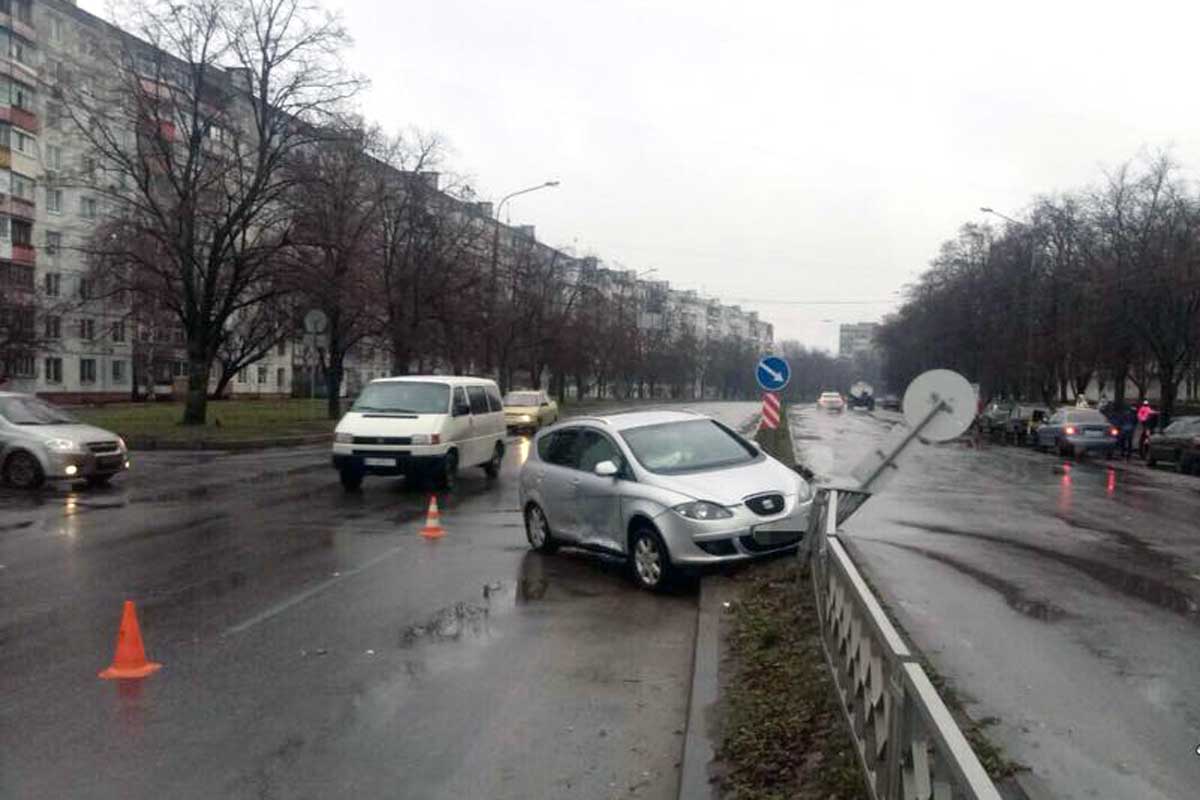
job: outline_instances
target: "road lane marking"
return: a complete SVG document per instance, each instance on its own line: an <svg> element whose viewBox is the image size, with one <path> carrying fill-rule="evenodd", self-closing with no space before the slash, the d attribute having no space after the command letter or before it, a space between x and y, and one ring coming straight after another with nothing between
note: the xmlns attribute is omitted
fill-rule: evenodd
<svg viewBox="0 0 1200 800"><path fill-rule="evenodd" d="M397 546L357 566L340 572L316 585L293 596L225 630L221 635L226 636L235 635L270 619L319 594L339 582L367 570L406 549L411 549L411 544Z"/></svg>

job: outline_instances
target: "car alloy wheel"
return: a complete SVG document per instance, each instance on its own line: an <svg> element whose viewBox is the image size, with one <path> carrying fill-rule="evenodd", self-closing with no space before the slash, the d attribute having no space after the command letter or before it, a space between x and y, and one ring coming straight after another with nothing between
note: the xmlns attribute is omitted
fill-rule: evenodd
<svg viewBox="0 0 1200 800"><path fill-rule="evenodd" d="M4 470L4 478L11 486L21 489L29 489L36 488L44 482L44 474L39 462L33 455L25 451L17 451L8 458Z"/></svg>
<svg viewBox="0 0 1200 800"><path fill-rule="evenodd" d="M531 504L525 512L525 525L527 538L531 547L538 552L551 553L557 549L557 543L554 539L543 511L535 504Z"/></svg>
<svg viewBox="0 0 1200 800"><path fill-rule="evenodd" d="M635 532L631 538L631 563L635 579L644 589L657 590L667 587L672 576L672 568L668 552L660 536L653 529L641 528Z"/></svg>

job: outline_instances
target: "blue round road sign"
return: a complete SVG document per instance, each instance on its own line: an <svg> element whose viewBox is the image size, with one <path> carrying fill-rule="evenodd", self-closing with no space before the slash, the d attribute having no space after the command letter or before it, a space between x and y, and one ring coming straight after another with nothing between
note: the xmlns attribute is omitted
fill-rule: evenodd
<svg viewBox="0 0 1200 800"><path fill-rule="evenodd" d="M756 369L756 376L758 384L763 390L772 392L781 390L788 384L790 377L790 368L788 364L783 358L776 356L764 356L758 361Z"/></svg>

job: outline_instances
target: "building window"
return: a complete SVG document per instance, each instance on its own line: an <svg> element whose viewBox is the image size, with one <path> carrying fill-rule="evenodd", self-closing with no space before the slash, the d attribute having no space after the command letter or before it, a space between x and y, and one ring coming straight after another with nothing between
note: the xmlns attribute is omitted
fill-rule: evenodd
<svg viewBox="0 0 1200 800"><path fill-rule="evenodd" d="M96 379L96 362L94 358L80 358L80 382L87 384L95 383Z"/></svg>
<svg viewBox="0 0 1200 800"><path fill-rule="evenodd" d="M0 217L0 240L7 240L11 238L10 225L10 218L6 217Z"/></svg>
<svg viewBox="0 0 1200 800"><path fill-rule="evenodd" d="M13 106L23 110L33 112L35 100L33 89L17 82L13 82L11 92L11 102Z"/></svg>
<svg viewBox="0 0 1200 800"><path fill-rule="evenodd" d="M125 362L122 360L114 360L111 362L112 380L114 384L120 384L125 382Z"/></svg>
<svg viewBox="0 0 1200 800"><path fill-rule="evenodd" d="M286 369L282 367L276 369L276 380L277 386L281 389L283 388L286 382Z"/></svg>
<svg viewBox="0 0 1200 800"><path fill-rule="evenodd" d="M34 201L35 182L31 179L27 177L14 172L12 175L12 192L14 196L21 198L30 202Z"/></svg>
<svg viewBox="0 0 1200 800"><path fill-rule="evenodd" d="M95 320L91 318L82 318L80 321L80 338L87 341L93 340L95 337Z"/></svg>
<svg viewBox="0 0 1200 800"><path fill-rule="evenodd" d="M87 300L91 298L91 285L89 280L81 277L79 280L78 293L80 299Z"/></svg>
<svg viewBox="0 0 1200 800"><path fill-rule="evenodd" d="M61 189L46 189L46 200L47 212L55 214L62 214L62 209L63 193Z"/></svg>
<svg viewBox="0 0 1200 800"><path fill-rule="evenodd" d="M112 332L111 337L112 341L122 343L126 341L126 332L125 323L122 321L117 321L112 324Z"/></svg>
<svg viewBox="0 0 1200 800"><path fill-rule="evenodd" d="M44 277L44 290L46 295L50 297L59 297L61 288L61 277L60 273L46 273Z"/></svg>
<svg viewBox="0 0 1200 800"><path fill-rule="evenodd" d="M237 375L237 382L240 384L247 384L247 378L246 369L242 368Z"/></svg>
<svg viewBox="0 0 1200 800"><path fill-rule="evenodd" d="M7 365L8 374L14 377L29 378L35 376L35 361L33 357L28 355L22 355L10 358Z"/></svg>
<svg viewBox="0 0 1200 800"><path fill-rule="evenodd" d="M14 219L10 222L12 242L17 245L32 246L32 224L24 220Z"/></svg>
<svg viewBox="0 0 1200 800"><path fill-rule="evenodd" d="M53 42L61 42L64 37L64 25L63 21L60 17L51 15L50 18L50 40Z"/></svg>
<svg viewBox="0 0 1200 800"><path fill-rule="evenodd" d="M257 381L259 385L267 385L268 370L266 366L259 366L257 369Z"/></svg>
<svg viewBox="0 0 1200 800"><path fill-rule="evenodd" d="M62 107L59 103L48 102L46 106L45 123L47 127L55 129L60 127L62 115Z"/></svg>
<svg viewBox="0 0 1200 800"><path fill-rule="evenodd" d="M18 131L15 136L16 142L16 147L17 151L31 156L36 154L36 143L33 137Z"/></svg>
<svg viewBox="0 0 1200 800"><path fill-rule="evenodd" d="M277 355L282 356L286 355L286 342L280 342L277 346Z"/></svg>
<svg viewBox="0 0 1200 800"><path fill-rule="evenodd" d="M81 198L81 215L87 219L95 219L97 214L97 203L95 198L85 196Z"/></svg>
<svg viewBox="0 0 1200 800"><path fill-rule="evenodd" d="M0 146L7 148L11 148L11 126L7 124L0 124ZM8 97L7 96L8 92L4 92L5 96L0 97L0 101L7 101ZM7 89L7 83L3 84Z"/></svg>
<svg viewBox="0 0 1200 800"><path fill-rule="evenodd" d="M61 146L55 145L47 145L45 149L46 153L46 168L57 171L62 169L62 150Z"/></svg>
<svg viewBox="0 0 1200 800"><path fill-rule="evenodd" d="M45 381L48 383L53 383L57 384L62 382L62 359L57 357L48 357L44 359L44 369Z"/></svg>
<svg viewBox="0 0 1200 800"><path fill-rule="evenodd" d="M61 338L61 318L57 316L47 316L44 321L45 331L45 336L47 339L56 340Z"/></svg>
<svg viewBox="0 0 1200 800"><path fill-rule="evenodd" d="M45 250L48 255L56 255L60 250L62 246L62 236L61 232L55 231L47 231L46 235Z"/></svg>
<svg viewBox="0 0 1200 800"><path fill-rule="evenodd" d="M33 21L32 4L31 0L15 0L15 15L18 20L28 25L33 26Z"/></svg>

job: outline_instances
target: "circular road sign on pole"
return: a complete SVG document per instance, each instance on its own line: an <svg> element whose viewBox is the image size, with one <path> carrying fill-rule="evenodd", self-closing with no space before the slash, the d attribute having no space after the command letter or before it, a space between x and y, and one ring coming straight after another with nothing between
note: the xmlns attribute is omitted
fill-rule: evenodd
<svg viewBox="0 0 1200 800"><path fill-rule="evenodd" d="M771 392L781 391L788 383L790 379L790 368L788 364L782 357L767 355L759 359L756 368L756 376L758 384L764 391Z"/></svg>

